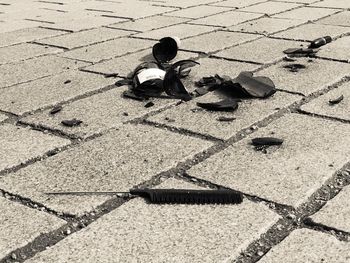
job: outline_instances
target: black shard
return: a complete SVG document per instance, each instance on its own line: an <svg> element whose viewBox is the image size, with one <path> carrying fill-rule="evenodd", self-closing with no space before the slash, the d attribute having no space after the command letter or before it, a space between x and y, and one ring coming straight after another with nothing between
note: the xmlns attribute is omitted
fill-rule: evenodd
<svg viewBox="0 0 350 263"><path fill-rule="evenodd" d="M170 61L176 57L180 43L180 39L176 37L165 37L161 39L160 38L159 42L154 45L152 51L154 57L158 63L165 63Z"/></svg>

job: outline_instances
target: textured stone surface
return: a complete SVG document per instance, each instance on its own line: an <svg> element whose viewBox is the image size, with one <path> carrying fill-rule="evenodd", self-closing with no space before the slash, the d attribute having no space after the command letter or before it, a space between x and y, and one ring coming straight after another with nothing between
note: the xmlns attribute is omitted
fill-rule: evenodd
<svg viewBox="0 0 350 263"><path fill-rule="evenodd" d="M285 239L279 244L270 250L259 262L264 263L278 263L282 262L287 263L301 262L316 263L322 262L333 263L347 263L350 259L350 254L349 250L350 246L348 242L342 242L336 239L337 238L328 234L307 229L298 229L294 231Z"/></svg>
<svg viewBox="0 0 350 263"><path fill-rule="evenodd" d="M165 14L167 16L171 16L189 18L199 18L216 14L230 10L230 8L224 7L220 7L208 6L202 5L204 6L200 6L192 7L176 11Z"/></svg>
<svg viewBox="0 0 350 263"><path fill-rule="evenodd" d="M58 191L126 191L130 188L147 180L159 173L169 169L178 163L211 146L210 142L142 125L125 125L102 136L49 158L20 170L12 175L0 179L0 188L27 197L44 204L53 209L69 213L80 214L92 210L110 197L103 196L47 196L45 192Z"/></svg>
<svg viewBox="0 0 350 263"><path fill-rule="evenodd" d="M263 2L265 2L265 0L226 0L224 1L213 3L210 5L224 6L238 8L246 7L247 6L257 4Z"/></svg>
<svg viewBox="0 0 350 263"><path fill-rule="evenodd" d="M310 63L308 59L299 59L295 62L282 62L260 71L259 74L270 77L279 88L286 90L305 94L309 94L333 84L345 76L348 76L350 71L350 65L338 62L314 59ZM283 67L294 63L301 64L306 66L306 69L302 69L298 72L293 72Z"/></svg>
<svg viewBox="0 0 350 263"><path fill-rule="evenodd" d="M334 25L343 26L349 26L350 22L350 11L346 11L338 13L325 18L319 20L315 23Z"/></svg>
<svg viewBox="0 0 350 263"><path fill-rule="evenodd" d="M130 201L92 224L87 228L59 243L55 246L39 254L27 262L95 262L102 258L104 262L220 262L229 261L235 258L242 250L246 248L248 243L256 239L268 228L278 220L278 216L261 204L256 204L246 200L241 205L157 205L149 204L138 198ZM194 188L193 185L172 179L161 184L159 188Z"/></svg>
<svg viewBox="0 0 350 263"><path fill-rule="evenodd" d="M125 36L132 34L133 33L129 31L113 29L101 27L101 28L94 29L58 36L37 41L37 42L71 49L74 48L88 45L112 39Z"/></svg>
<svg viewBox="0 0 350 263"><path fill-rule="evenodd" d="M82 72L80 71L74 70L43 78L30 82L17 85L7 88L1 90L0 95L0 109L9 112L20 115L24 113L65 101L88 92L100 89L115 82L115 79L107 79L100 75ZM68 83L64 83L67 81L71 81Z"/></svg>
<svg viewBox="0 0 350 263"><path fill-rule="evenodd" d="M265 38L258 39L251 42L230 48L222 51L215 54L215 56L226 58L235 59L253 62L261 63L261 64L274 62L284 57L283 50L284 50L294 46L299 46L303 43L293 41L267 38L263 37Z"/></svg>
<svg viewBox="0 0 350 263"><path fill-rule="evenodd" d="M193 6L197 6L200 4L208 4L213 2L213 0L176 0L178 1L170 0L163 0L159 3L154 2L154 5L169 6L171 6L185 8Z"/></svg>
<svg viewBox="0 0 350 263"><path fill-rule="evenodd" d="M143 106L147 103L125 98L122 96L122 92L128 88L126 87L121 87L80 100L79 100L63 106L63 110L56 114L49 114L50 109L40 113L23 118L23 122L32 123L57 130L61 130L68 134L75 135L81 137L87 137L104 131L113 127L120 126L124 122L143 115L150 112L172 104L178 102L177 100L163 99L159 99L153 100L154 106L149 108ZM75 118L84 122L77 127L67 127L62 125L60 121L73 119Z"/></svg>
<svg viewBox="0 0 350 263"><path fill-rule="evenodd" d="M330 227L336 228L343 231L350 232L350 224L349 220L350 214L350 209L348 204L348 200L350 196L350 187L348 186L341 190L339 194L329 201L326 204L323 208L311 217L315 222L323 224Z"/></svg>
<svg viewBox="0 0 350 263"><path fill-rule="evenodd" d="M39 156L43 155L47 152L56 148L63 147L71 142L68 140L59 138L26 128L17 127L13 125L5 124L0 126L0 146L1 144L0 153L0 171L6 169L19 165Z"/></svg>
<svg viewBox="0 0 350 263"><path fill-rule="evenodd" d="M32 241L38 236L40 235L54 230L65 224L66 222L44 212L38 211L12 201L10 201L4 198L0 197L0 207L1 211L0 216L0 230L2 238L0 240L0 259L6 256L11 252L16 249L23 246Z"/></svg>
<svg viewBox="0 0 350 263"><path fill-rule="evenodd" d="M261 3L244 8L240 9L243 11L261 13L268 14L270 15L282 12L301 6L302 5L294 3L272 2L264 2L262 3Z"/></svg>
<svg viewBox="0 0 350 263"><path fill-rule="evenodd" d="M345 36L341 38L340 38L333 42L325 46L319 51L317 55L320 57L330 58L331 59L335 59L343 61L348 62L350 63L350 55L348 51L349 51L350 43L350 36Z"/></svg>
<svg viewBox="0 0 350 263"><path fill-rule="evenodd" d="M280 203L297 207L308 200L311 194L321 187L325 181L331 177L335 171L342 167L350 159L350 151L348 147L350 131L349 125L331 121L295 114L290 114L273 122L265 128L259 130L245 139L231 146L189 170L190 175L232 188L253 195ZM273 147L267 150L266 154L260 151L256 151L250 143L250 139L264 136L271 136L284 139L284 143L279 147Z"/></svg>
<svg viewBox="0 0 350 263"><path fill-rule="evenodd" d="M3 114L0 114L0 122L1 122L7 119L7 116Z"/></svg>
<svg viewBox="0 0 350 263"><path fill-rule="evenodd" d="M339 10L333 9L314 8L310 7L304 7L293 10L272 16L274 17L296 19L304 21L304 22L309 21L317 20L323 17L329 16L329 15L333 14Z"/></svg>
<svg viewBox="0 0 350 263"><path fill-rule="evenodd" d="M0 65L0 88L9 86L25 82L68 70L77 68L89 65L88 63L82 62L54 56L45 56L11 64Z"/></svg>
<svg viewBox="0 0 350 263"><path fill-rule="evenodd" d="M107 59L115 57L120 56L150 47L155 43L148 40L141 39L125 38L119 38L121 39L116 39L93 45L86 47L84 47L63 53L62 56L69 58L84 60L84 61L97 62Z"/></svg>
<svg viewBox="0 0 350 263"><path fill-rule="evenodd" d="M350 83L345 83L339 87L317 98L302 106L301 109L308 112L326 116L333 117L350 121L349 109L350 105ZM328 100L333 100L339 98L343 94L344 98L339 104L331 105Z"/></svg>
<svg viewBox="0 0 350 263"><path fill-rule="evenodd" d="M350 2L346 0L324 0L326 1L318 2L311 5L314 6L323 7L336 8L350 8Z"/></svg>
<svg viewBox="0 0 350 263"><path fill-rule="evenodd" d="M298 100L302 97L284 93L277 93L272 97L265 100L246 100L240 103L238 109L233 112L215 112L202 110L195 104L198 102L208 102L219 101L221 98L215 94L208 94L195 100L185 103L179 105L162 112L150 118L151 121L166 124L173 127L186 129L194 132L213 136L214 137L222 139L228 139L233 136L242 129L246 128L264 118L276 112L276 108L282 108L289 105ZM232 117L236 119L231 122L221 122L217 120L220 117ZM173 120L170 122L167 120Z"/></svg>

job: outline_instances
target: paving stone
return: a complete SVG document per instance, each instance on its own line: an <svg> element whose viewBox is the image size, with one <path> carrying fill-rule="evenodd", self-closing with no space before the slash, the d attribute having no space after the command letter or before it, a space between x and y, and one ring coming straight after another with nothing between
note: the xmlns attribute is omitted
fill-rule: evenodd
<svg viewBox="0 0 350 263"><path fill-rule="evenodd" d="M315 0L279 0L282 2L286 2L299 3L310 4L315 2Z"/></svg>
<svg viewBox="0 0 350 263"><path fill-rule="evenodd" d="M148 108L143 106L147 103L125 98L122 96L122 92L128 88L126 87L122 88L118 88L80 100L64 106L64 109L60 112L54 115L50 114L50 109L41 113L29 116L22 121L32 123L57 130L60 130L66 133L82 137L87 137L104 131L111 128L120 126L124 122L143 115L150 112L178 102L177 100L169 99L158 99L153 101L155 106ZM61 121L73 119L73 117L84 122L77 127L66 127L61 124ZM126 112L128 115L124 116Z"/></svg>
<svg viewBox="0 0 350 263"><path fill-rule="evenodd" d="M349 232L350 230L350 223L348 219L350 215L350 210L348 205L348 201L350 194L350 187L348 186L342 189L340 193L332 199L326 203L326 205L319 211L311 217L315 222L344 231Z"/></svg>
<svg viewBox="0 0 350 263"><path fill-rule="evenodd" d="M19 61L48 54L50 54L62 52L62 49L60 49L52 47L33 44L25 43L22 44L14 45L13 46L5 47L0 48L0 64L5 64Z"/></svg>
<svg viewBox="0 0 350 263"><path fill-rule="evenodd" d="M283 18L296 19L304 21L312 21L320 19L320 18L328 16L338 11L339 10L333 9L316 8L308 7L303 7L293 10L272 16L274 17L281 18Z"/></svg>
<svg viewBox="0 0 350 263"><path fill-rule="evenodd" d="M350 11L343 11L345 12L341 12L319 20L314 23L316 23L333 25L344 26L349 26L350 24Z"/></svg>
<svg viewBox="0 0 350 263"><path fill-rule="evenodd" d="M133 33L123 30L113 29L102 27L90 30L89 30L58 36L51 38L47 38L43 40L37 41L40 43L52 45L66 48L70 49L84 46L113 39L125 36L132 34Z"/></svg>
<svg viewBox="0 0 350 263"><path fill-rule="evenodd" d="M154 2L153 6L154 5L169 6L171 6L185 8L187 8L193 6L197 6L201 4L208 4L213 2L213 0L176 0L178 1L171 0L163 0L158 2L160 2L161 3Z"/></svg>
<svg viewBox="0 0 350 263"><path fill-rule="evenodd" d="M0 122L1 122L7 119L7 116L3 114L0 114Z"/></svg>
<svg viewBox="0 0 350 263"><path fill-rule="evenodd" d="M103 60L115 57L120 56L140 50L145 49L153 46L154 42L149 40L129 38L118 38L120 39L110 40L102 43L96 44L90 46L77 49L63 53L60 55L69 58L78 59L86 61L95 62L99 62Z"/></svg>
<svg viewBox="0 0 350 263"><path fill-rule="evenodd" d="M275 85L281 89L301 93L307 95L331 85L338 81L344 77L349 75L350 65L338 62L315 59L311 60L299 58L296 62L285 62L283 61L260 71L259 74L270 77L274 81ZM305 65L307 69L302 69L298 72L292 72L288 69L284 68L286 66L295 63Z"/></svg>
<svg viewBox="0 0 350 263"><path fill-rule="evenodd" d="M350 2L346 0L326 0L324 1L312 4L312 6L324 7L337 8L350 8Z"/></svg>
<svg viewBox="0 0 350 263"><path fill-rule="evenodd" d="M225 1L214 3L210 5L223 6L232 7L236 8L240 8L256 4L263 2L265 2L265 0L225 0Z"/></svg>
<svg viewBox="0 0 350 263"><path fill-rule="evenodd" d="M114 84L115 80L111 79L107 79L103 76L79 71L69 71L60 74L39 79L31 82L13 86L8 88L2 89L0 95L0 109L9 112L19 115L45 107L69 100L85 93L100 89L111 84ZM72 82L64 84L68 80Z"/></svg>
<svg viewBox="0 0 350 263"><path fill-rule="evenodd" d="M195 154L204 150L213 144L209 142L160 129L143 125L122 125L118 130L114 130L103 136L84 143L78 147L72 148L54 156L24 168L15 173L0 179L0 188L30 198L58 211L63 211L67 213L81 214L92 210L110 198L105 196L47 196L45 192L60 191L127 191L132 187L150 179L157 174L173 167L179 162L191 157Z"/></svg>
<svg viewBox="0 0 350 263"><path fill-rule="evenodd" d="M333 236L328 234L307 229L296 229L289 236L280 243L271 249L259 262L264 263L277 263L281 262L288 263L301 262L316 263L320 262L335 263L347 263L350 259L349 247L350 248L349 243L340 241Z"/></svg>
<svg viewBox="0 0 350 263"><path fill-rule="evenodd" d="M199 18L216 14L231 10L229 9L231 8L223 7L218 7L202 5L203 6L200 6L192 7L171 12L164 14L167 16L171 16L189 18Z"/></svg>
<svg viewBox="0 0 350 263"><path fill-rule="evenodd" d="M191 23L196 24L210 25L217 26L228 27L234 25L254 19L258 18L262 16L261 14L251 13L246 12L230 11L231 12L227 12L203 18L198 19L191 21Z"/></svg>
<svg viewBox="0 0 350 263"><path fill-rule="evenodd" d="M148 38L156 40L158 40L164 37L171 36L176 36L180 38L181 39L213 31L215 30L215 28L207 26L196 25L186 24L178 24L180 25L175 25L164 28L153 30L151 31L138 34L134 35L137 37Z"/></svg>
<svg viewBox="0 0 350 263"><path fill-rule="evenodd" d="M128 21L120 23L109 25L109 27L111 27L119 29L132 30L136 31L143 32L147 31L164 27L168 27L172 25L178 24L189 21L189 19L176 17L172 17L159 15L136 20Z"/></svg>
<svg viewBox="0 0 350 263"><path fill-rule="evenodd" d="M350 121L349 111L350 101L350 84L347 83L317 98L302 106L301 109L308 112L326 116L333 117ZM329 105L329 100L333 100L340 97L342 94L344 97L343 101L338 104L334 105Z"/></svg>
<svg viewBox="0 0 350 263"><path fill-rule="evenodd" d="M215 54L215 56L226 58L255 62L263 64L268 63L272 63L281 59L284 57L283 51L291 47L295 46L299 46L303 43L286 40L272 39L264 37L245 44L244 44L227 49L224 50Z"/></svg>
<svg viewBox="0 0 350 263"><path fill-rule="evenodd" d="M278 19L266 17L264 17L256 20L250 21L237 25L228 28L231 30L236 31L255 33L266 34L270 34L290 28L298 25L302 23L301 22L297 20L283 19Z"/></svg>
<svg viewBox="0 0 350 263"><path fill-rule="evenodd" d="M349 51L350 43L350 36L347 36L340 38L333 42L323 47L322 48L317 54L320 57L335 59L350 63L350 55L348 51Z"/></svg>
<svg viewBox="0 0 350 263"><path fill-rule="evenodd" d="M223 262L227 262L232 260L253 241L255 240L280 218L262 204L258 204L245 200L241 205L163 205L149 204L137 197L93 223L77 234L71 236L33 258L28 262L44 262L48 261L59 262L95 262L102 258L107 262ZM193 185L172 179L161 184L160 188L194 188Z"/></svg>
<svg viewBox="0 0 350 263"><path fill-rule="evenodd" d="M0 65L0 73L1 71L0 80L0 88L9 86L25 82L68 70L69 69L73 69L88 65L88 63L82 62L54 56L45 56L43 57L35 58L28 60L16 63L10 64Z"/></svg>
<svg viewBox="0 0 350 263"><path fill-rule="evenodd" d="M5 257L11 252L31 242L40 235L57 229L66 223L64 221L49 214L44 212L38 211L12 201L10 201L4 198L0 197L0 207L1 211L0 218L0 229L2 236L0 243L0 259Z"/></svg>
<svg viewBox="0 0 350 263"><path fill-rule="evenodd" d="M41 28L37 27L38 28L26 28L10 32L0 34L0 47L9 46L9 45L18 44L23 42L27 42L36 40L49 37L65 34L66 32Z"/></svg>
<svg viewBox="0 0 350 263"><path fill-rule="evenodd" d="M259 130L245 139L229 147L189 170L190 175L232 188L253 195L283 204L297 207L303 203L318 189L339 169L349 160L350 154L347 144L350 133L349 124L345 124L298 114L290 114L275 121L264 128ZM250 143L251 139L264 136L271 136L284 139L283 145L267 149L267 153L256 151Z"/></svg>
<svg viewBox="0 0 350 263"><path fill-rule="evenodd" d="M126 77L140 64L146 61L154 61L153 55L151 53L153 52L149 49L145 50L123 56L106 61L89 66L83 69L92 72L107 74L118 73L119 76ZM176 57L176 61L180 60L193 58L198 56L198 54L183 51L179 51Z"/></svg>
<svg viewBox="0 0 350 263"><path fill-rule="evenodd" d="M286 11L303 5L294 3L272 2L264 2L258 4L247 7L240 9L241 11L254 12L258 13L262 13L270 15Z"/></svg>
<svg viewBox="0 0 350 263"><path fill-rule="evenodd" d="M211 52L218 51L231 46L236 45L261 37L256 35L250 34L239 33L224 31L217 31L183 40L181 44L181 49L192 51L196 51L208 53ZM201 43L201 45L198 44Z"/></svg>
<svg viewBox="0 0 350 263"><path fill-rule="evenodd" d="M32 28L34 28L43 25L43 23L31 21L17 20L13 21L9 21L1 23L0 24L0 33L4 33L11 32L23 29Z"/></svg>
<svg viewBox="0 0 350 263"><path fill-rule="evenodd" d="M69 144L69 140L59 138L26 128L22 128L7 124L0 125L0 141L1 145L0 152L0 171L6 169L19 165L44 154L49 151Z"/></svg>
<svg viewBox="0 0 350 263"><path fill-rule="evenodd" d="M329 25L313 24L306 24L301 26L294 28L275 34L274 37L278 37L291 39L298 40L306 40L311 41L320 37L321 36L331 36L333 39L342 35L350 32L350 27L345 27ZM324 48L323 46L322 49Z"/></svg>

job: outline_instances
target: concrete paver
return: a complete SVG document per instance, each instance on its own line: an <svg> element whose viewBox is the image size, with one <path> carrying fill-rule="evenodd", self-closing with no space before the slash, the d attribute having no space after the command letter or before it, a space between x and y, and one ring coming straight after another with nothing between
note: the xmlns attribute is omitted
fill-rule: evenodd
<svg viewBox="0 0 350 263"><path fill-rule="evenodd" d="M326 1L318 2L311 5L314 6L323 7L336 8L350 8L350 3L346 0L324 0Z"/></svg>
<svg viewBox="0 0 350 263"><path fill-rule="evenodd" d="M190 175L222 185L253 195L265 198L280 203L297 207L308 200L311 194L322 186L324 182L328 179L349 160L350 154L346 141L350 136L350 125L296 114L290 114L277 120L238 143L231 146L201 163L188 170ZM250 143L250 139L264 136L271 136L284 139L282 146L273 148L266 154L255 150ZM337 135L342 133L343 137Z"/></svg>
<svg viewBox="0 0 350 263"><path fill-rule="evenodd" d="M302 6L301 4L291 3L286 3L282 2L278 3L274 2L264 2L262 3L256 4L248 7L242 8L240 10L249 12L253 12L266 14L270 15L283 12L288 10L296 8Z"/></svg>
<svg viewBox="0 0 350 263"><path fill-rule="evenodd" d="M170 0L163 0L159 3L154 2L154 5L166 6L170 6L177 7L186 8L194 6L197 6L201 4L208 4L213 2L213 0L176 0L178 1Z"/></svg>
<svg viewBox="0 0 350 263"><path fill-rule="evenodd" d="M264 256L259 262L264 263L276 263L283 262L288 263L301 262L316 263L320 262L335 263L344 263L349 262L350 258L349 247L350 247L349 243L339 241L333 236L327 234L306 229L299 229L294 231L284 240Z"/></svg>
<svg viewBox="0 0 350 263"><path fill-rule="evenodd" d="M231 10L231 8L223 7L207 6L203 5L203 6L190 7L190 8L183 9L172 12L167 13L166 16L171 16L189 18L199 18L216 14Z"/></svg>
<svg viewBox="0 0 350 263"><path fill-rule="evenodd" d="M0 114L0 122L1 122L7 119L7 116L3 114Z"/></svg>
<svg viewBox="0 0 350 263"><path fill-rule="evenodd" d="M350 11L343 11L345 12L340 12L336 14L330 16L316 21L316 23L333 25L344 26L349 26L350 24Z"/></svg>
<svg viewBox="0 0 350 263"><path fill-rule="evenodd" d="M311 7L303 7L297 9L275 15L272 17L283 18L296 19L304 21L304 22L317 20L323 17L325 17L335 13L340 10L334 9L313 8Z"/></svg>
<svg viewBox="0 0 350 263"><path fill-rule="evenodd" d="M245 248L249 242L255 240L268 228L277 221L279 217L261 204L255 204L246 200L241 205L159 205L149 204L138 198L125 204L92 224L85 229L59 243L55 246L39 254L27 262L45 262L49 261L60 262L95 262L101 259L105 262L212 262L224 262L231 260ZM159 188L196 188L189 184L171 179L161 184Z"/></svg>
<svg viewBox="0 0 350 263"><path fill-rule="evenodd" d="M40 156L53 149L62 147L69 144L71 142L69 140L63 139L49 135L44 134L40 132L32 130L28 128L23 128L8 124L4 124L0 126L0 141L1 145L0 152L0 171L6 169L19 165L28 161L32 159Z"/></svg>
<svg viewBox="0 0 350 263"><path fill-rule="evenodd" d="M41 234L49 232L54 230L65 224L66 222L44 212L37 211L25 206L8 200L4 198L0 197L0 207L1 211L0 218L0 229L2 237L0 241L0 259L8 255L12 251L27 244L32 241Z"/></svg>
<svg viewBox="0 0 350 263"><path fill-rule="evenodd" d="M108 199L106 196L47 196L45 192L60 191L126 191L130 188L147 180L161 172L170 169L178 163L210 147L212 143L202 140L143 125L123 125L107 134L44 160L22 169L10 176L0 178L0 188L26 197L44 204L55 210L73 214L80 214L90 211Z"/></svg>
<svg viewBox="0 0 350 263"><path fill-rule="evenodd" d="M318 52L317 56L326 58L335 59L343 61L348 62L350 63L350 55L348 51L350 46L350 36L345 36L341 38L340 38L333 42L327 45Z"/></svg>
<svg viewBox="0 0 350 263"><path fill-rule="evenodd" d="M210 4L210 5L225 6L229 7L240 8L256 4L263 2L265 2L265 0L226 0L224 1L218 2Z"/></svg>
<svg viewBox="0 0 350 263"><path fill-rule="evenodd" d="M349 111L350 103L350 83L345 83L345 84L317 98L302 106L301 109L307 112L335 118L342 119L350 121ZM333 100L339 97L343 95L344 98L339 104L331 105L328 100Z"/></svg>

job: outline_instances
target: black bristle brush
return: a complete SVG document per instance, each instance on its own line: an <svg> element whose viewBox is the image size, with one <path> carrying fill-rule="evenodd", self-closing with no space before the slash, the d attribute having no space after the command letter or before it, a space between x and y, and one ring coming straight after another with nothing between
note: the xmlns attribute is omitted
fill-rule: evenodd
<svg viewBox="0 0 350 263"><path fill-rule="evenodd" d="M176 204L240 204L243 200L242 194L237 192L233 190L224 189L216 190L203 190L181 189L150 189L147 188L143 189L132 189L128 192L57 192L45 193L51 195L107 195L128 194L146 198L152 203L161 204L161 203Z"/></svg>

